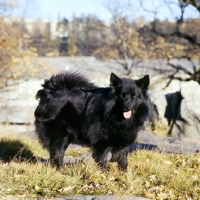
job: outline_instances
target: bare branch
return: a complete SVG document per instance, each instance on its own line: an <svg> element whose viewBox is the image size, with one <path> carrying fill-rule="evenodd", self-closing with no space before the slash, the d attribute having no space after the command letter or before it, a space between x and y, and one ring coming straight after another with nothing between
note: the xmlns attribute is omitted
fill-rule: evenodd
<svg viewBox="0 0 200 200"><path fill-rule="evenodd" d="M179 0L180 3L185 3L189 4L193 6L200 12L200 1L198 0Z"/></svg>
<svg viewBox="0 0 200 200"><path fill-rule="evenodd" d="M169 81L164 88L164 89L168 87L172 81L173 79L174 81L175 76L178 72L180 70L177 69L172 75L168 76L169 80Z"/></svg>
<svg viewBox="0 0 200 200"><path fill-rule="evenodd" d="M168 65L175 69L179 71L180 70L184 71L186 74L191 75L192 75L192 73L186 69L179 65L175 65L169 62L167 62L167 66Z"/></svg>

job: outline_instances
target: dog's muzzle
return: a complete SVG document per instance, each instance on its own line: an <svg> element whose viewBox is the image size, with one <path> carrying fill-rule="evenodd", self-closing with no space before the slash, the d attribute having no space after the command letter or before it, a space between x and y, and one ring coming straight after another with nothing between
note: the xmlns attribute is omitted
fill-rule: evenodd
<svg viewBox="0 0 200 200"><path fill-rule="evenodd" d="M127 119L131 117L131 107L129 105L125 105L123 111L123 115L125 119Z"/></svg>

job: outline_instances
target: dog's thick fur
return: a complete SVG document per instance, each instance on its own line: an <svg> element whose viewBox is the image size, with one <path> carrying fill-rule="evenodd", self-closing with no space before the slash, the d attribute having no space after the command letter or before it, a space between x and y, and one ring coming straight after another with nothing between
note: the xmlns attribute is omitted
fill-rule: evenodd
<svg viewBox="0 0 200 200"><path fill-rule="evenodd" d="M69 72L56 75L45 81L42 89L37 92L36 96L39 100L39 104L35 111L35 120L36 132L43 146L48 149L52 163L58 167L62 167L63 161L64 153L70 143L86 144L92 148L92 155L96 162L105 170L109 161L116 161L122 170L126 170L127 166L127 148L136 138L137 134L144 126L144 122L150 119L151 113L151 104L148 93L149 78L148 74L139 80L135 80L124 78L121 79L112 72L110 78L110 87L104 88L100 88L91 83L79 73Z"/></svg>

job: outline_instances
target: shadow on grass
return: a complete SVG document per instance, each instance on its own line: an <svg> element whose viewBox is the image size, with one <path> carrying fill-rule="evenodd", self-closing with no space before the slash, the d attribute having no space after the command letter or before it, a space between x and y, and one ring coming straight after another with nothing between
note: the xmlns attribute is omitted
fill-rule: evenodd
<svg viewBox="0 0 200 200"><path fill-rule="evenodd" d="M3 162L8 162L12 161L21 162L25 161L36 162L37 159L36 158L33 154L31 150L29 149L27 145L23 144L20 140L15 139L11 139L3 138L0 141L0 161Z"/></svg>

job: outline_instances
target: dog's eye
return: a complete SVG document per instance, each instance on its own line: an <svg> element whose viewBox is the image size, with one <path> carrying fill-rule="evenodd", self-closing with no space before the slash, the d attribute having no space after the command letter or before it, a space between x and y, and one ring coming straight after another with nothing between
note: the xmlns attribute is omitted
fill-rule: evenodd
<svg viewBox="0 0 200 200"><path fill-rule="evenodd" d="M121 93L119 96L119 98L123 99L126 95L125 93Z"/></svg>
<svg viewBox="0 0 200 200"><path fill-rule="evenodd" d="M132 99L137 99L137 97L138 96L134 95L133 94Z"/></svg>
<svg viewBox="0 0 200 200"><path fill-rule="evenodd" d="M120 93L119 98L123 99L123 94L121 94Z"/></svg>

